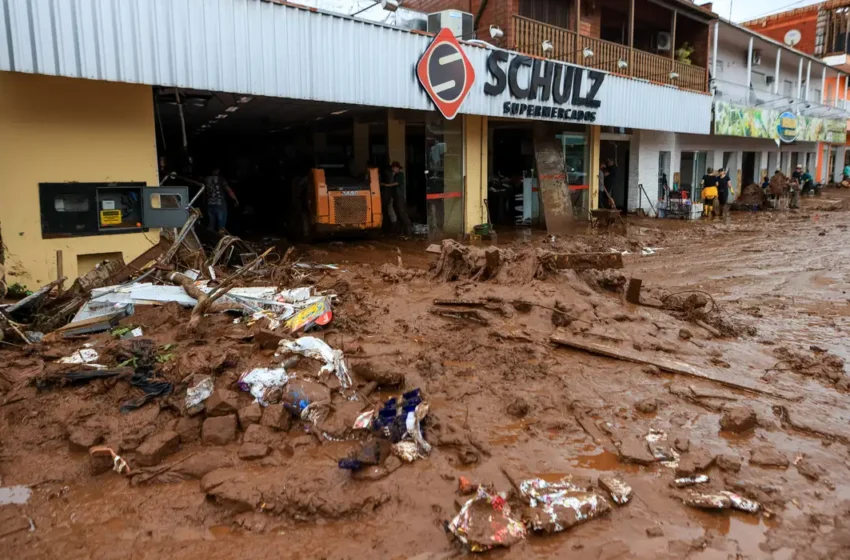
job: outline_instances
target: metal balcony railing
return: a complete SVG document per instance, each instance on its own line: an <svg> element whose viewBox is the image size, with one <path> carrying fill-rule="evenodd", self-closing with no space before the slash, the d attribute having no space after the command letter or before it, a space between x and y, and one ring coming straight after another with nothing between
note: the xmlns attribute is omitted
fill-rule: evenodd
<svg viewBox="0 0 850 560"><path fill-rule="evenodd" d="M619 44L591 37L583 36L569 30L520 16L514 15L512 19L512 49L531 55L566 62L630 77L704 93L708 92L708 76L705 68L676 61L670 58L638 50ZM544 41L549 41L553 48L548 52L544 52L543 45Z"/></svg>

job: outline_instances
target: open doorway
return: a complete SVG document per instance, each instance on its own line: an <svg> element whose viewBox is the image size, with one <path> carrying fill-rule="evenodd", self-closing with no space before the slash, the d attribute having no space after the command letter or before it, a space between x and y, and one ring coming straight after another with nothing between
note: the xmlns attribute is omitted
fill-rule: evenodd
<svg viewBox="0 0 850 560"><path fill-rule="evenodd" d="M605 164L605 169L609 176L604 182L618 209L627 209L628 189L629 151L630 141L615 141L603 139L600 143L600 164ZM606 204L600 206L600 208L608 207L606 200Z"/></svg>
<svg viewBox="0 0 850 560"><path fill-rule="evenodd" d="M742 152L742 165L741 167L742 175L741 181L742 181L741 187L752 184L756 176L756 160L757 156L756 152ZM727 170L728 174L731 170Z"/></svg>

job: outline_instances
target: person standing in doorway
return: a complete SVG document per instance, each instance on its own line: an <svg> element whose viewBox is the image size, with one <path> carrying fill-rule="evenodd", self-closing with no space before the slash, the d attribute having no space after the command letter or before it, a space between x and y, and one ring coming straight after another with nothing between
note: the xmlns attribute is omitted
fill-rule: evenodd
<svg viewBox="0 0 850 560"><path fill-rule="evenodd" d="M211 171L210 175L206 177L204 181L206 206L208 218L208 228L214 232L222 232L226 229L227 215L227 204L224 196L225 192L230 198L237 209L239 206L239 202L235 194L227 182L225 178L221 176L221 172L219 166L214 166Z"/></svg>
<svg viewBox="0 0 850 560"><path fill-rule="evenodd" d="M408 236L412 235L412 224L407 214L405 173L403 173L401 164L397 161L391 162L389 182L381 183L382 205L384 209L385 220L387 215L387 209L390 205L402 230L402 234Z"/></svg>
<svg viewBox="0 0 850 560"><path fill-rule="evenodd" d="M717 179L718 193L718 202L720 206L720 211L725 221L728 218L728 200L730 193L734 194L733 184L731 184L731 180L728 176L725 169L723 168L718 170L719 176Z"/></svg>

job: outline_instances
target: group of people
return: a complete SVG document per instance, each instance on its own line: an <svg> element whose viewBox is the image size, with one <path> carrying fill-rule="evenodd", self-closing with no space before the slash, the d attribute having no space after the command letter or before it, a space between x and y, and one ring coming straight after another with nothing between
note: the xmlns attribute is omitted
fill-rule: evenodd
<svg viewBox="0 0 850 560"><path fill-rule="evenodd" d="M730 193L734 195L734 191L731 181L723 167L714 172L712 168L708 168L706 173L701 180L702 191L701 195L704 206L704 215L714 217L718 215L725 217L728 215L728 201Z"/></svg>

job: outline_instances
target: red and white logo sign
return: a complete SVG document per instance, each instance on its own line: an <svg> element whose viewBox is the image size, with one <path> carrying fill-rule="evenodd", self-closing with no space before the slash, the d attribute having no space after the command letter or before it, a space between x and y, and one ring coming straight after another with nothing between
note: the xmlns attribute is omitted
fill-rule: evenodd
<svg viewBox="0 0 850 560"><path fill-rule="evenodd" d="M417 64L417 73L419 80L423 87L444 117L450 120L456 116L462 104L469 92L475 79L475 72L469 60L451 30L444 27L436 36Z"/></svg>

